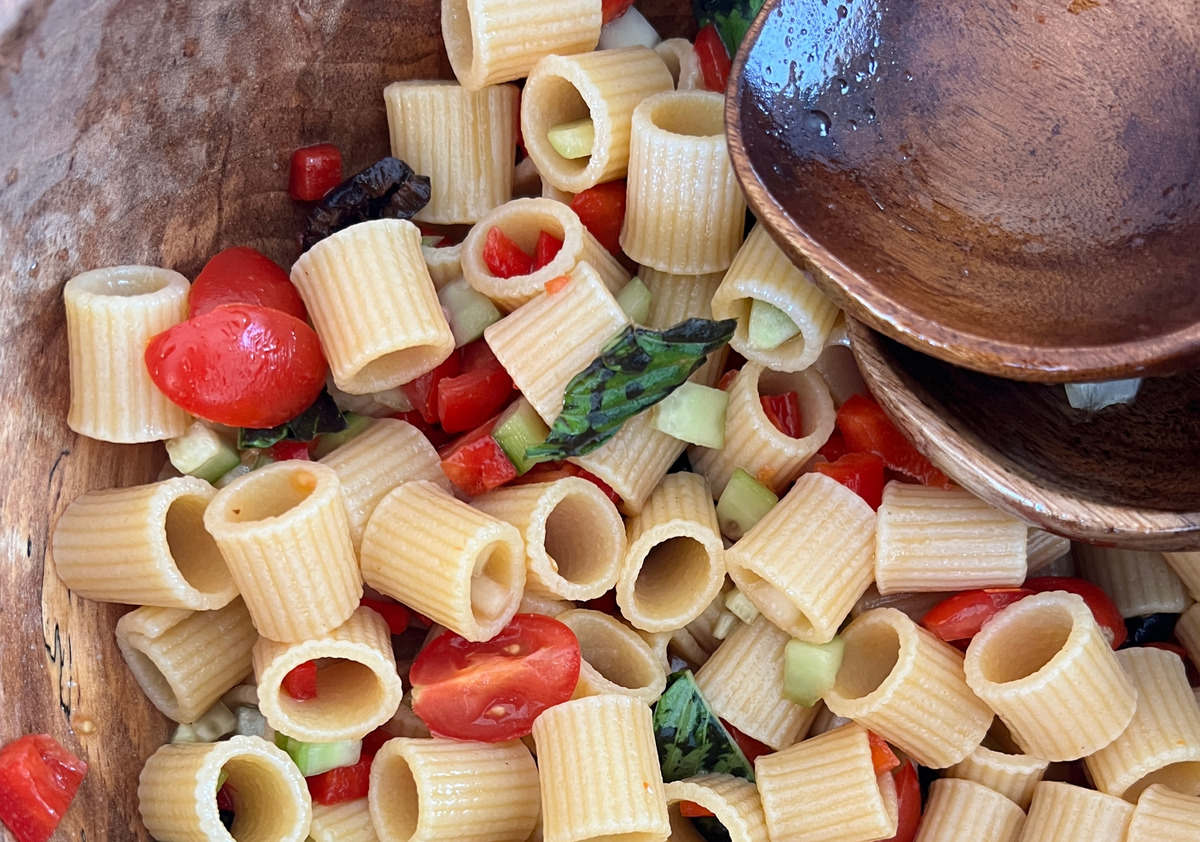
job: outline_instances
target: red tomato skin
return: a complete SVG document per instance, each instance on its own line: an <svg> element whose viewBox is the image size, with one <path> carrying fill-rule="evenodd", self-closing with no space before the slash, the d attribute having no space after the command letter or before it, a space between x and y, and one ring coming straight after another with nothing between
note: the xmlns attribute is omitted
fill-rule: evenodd
<svg viewBox="0 0 1200 842"><path fill-rule="evenodd" d="M731 70L731 57L714 24L710 23L701 29L697 34L694 44L705 88L710 91L725 94Z"/></svg>
<svg viewBox="0 0 1200 842"><path fill-rule="evenodd" d="M374 755L363 757L356 763L350 766L336 768L323 773L305 778L312 799L315 803L327 806L367 797L368 793L371 767Z"/></svg>
<svg viewBox="0 0 1200 842"><path fill-rule="evenodd" d="M621 253L619 238L626 212L627 196L627 184L625 178L598 184L575 195L572 199L570 206L588 231L602 246L615 256Z"/></svg>
<svg viewBox="0 0 1200 842"><path fill-rule="evenodd" d="M369 608L379 614L386 622L392 635L402 634L408 627L410 618L408 609L402 604L383 601L364 596L360 601L360 605Z"/></svg>
<svg viewBox="0 0 1200 842"><path fill-rule="evenodd" d="M299 148L293 152L290 163L288 194L294 201L318 201L342 181L342 162L340 152L334 144L322 143Z"/></svg>
<svg viewBox="0 0 1200 842"><path fill-rule="evenodd" d="M517 476L516 468L490 434L497 418L493 418L446 446L440 453L442 470L454 485L470 496L478 496L510 481Z"/></svg>
<svg viewBox="0 0 1200 842"><path fill-rule="evenodd" d="M530 274L534 268L534 257L524 252L521 247L497 226L493 226L486 234L482 256L489 272L496 277L504 279Z"/></svg>
<svg viewBox="0 0 1200 842"><path fill-rule="evenodd" d="M1035 592L1027 588L986 588L959 592L937 604L926 613L921 621L921 625L940 639L947 642L971 640L998 612Z"/></svg>
<svg viewBox="0 0 1200 842"><path fill-rule="evenodd" d="M438 387L444 379L456 376L462 371L462 357L460 351L456 349L449 357L430 371L423 374L401 387L415 409L427 424L435 424L439 423L438 410Z"/></svg>
<svg viewBox="0 0 1200 842"><path fill-rule="evenodd" d="M280 310L302 321L307 321L308 315L302 298L286 272L267 256L249 247L236 247L223 250L209 260L190 287L188 302L188 317L193 318L228 304L246 304Z"/></svg>
<svg viewBox="0 0 1200 842"><path fill-rule="evenodd" d="M881 457L886 466L926 485L944 488L953 488L953 483L898 430L880 406L868 397L856 394L847 399L838 410L836 418L837 425L850 451L872 452Z"/></svg>
<svg viewBox="0 0 1200 842"><path fill-rule="evenodd" d="M919 830L922 810L920 786L916 767L911 760L906 760L902 766L893 773L897 789L898 805L898 827L896 835L884 842L913 842Z"/></svg>
<svg viewBox="0 0 1200 842"><path fill-rule="evenodd" d="M447 378L440 383L438 391L438 414L443 429L448 433L464 432L475 427L504 408L513 396L513 380L502 367L476 369L452 378Z"/></svg>
<svg viewBox="0 0 1200 842"><path fill-rule="evenodd" d="M413 709L435 735L452 738L496 742L528 736L535 718L546 709L569 700L576 686L581 662L578 640L569 628L551 617L518 613L507 626L487 642L471 642L450 631L434 639L417 656L409 673L413 691Z"/></svg>
<svg viewBox="0 0 1200 842"><path fill-rule="evenodd" d="M602 0L602 23L606 24L613 20L622 16L633 4L634 0Z"/></svg>
<svg viewBox="0 0 1200 842"><path fill-rule="evenodd" d="M281 683L283 692L295 701L305 701L317 698L317 678L318 668L315 660L310 660L296 666L285 675Z"/></svg>
<svg viewBox="0 0 1200 842"><path fill-rule="evenodd" d="M884 463L880 457L872 453L856 453L845 453L834 462L818 462L813 467L814 471L829 476L858 494L876 511L881 503L884 484Z"/></svg>
<svg viewBox="0 0 1200 842"><path fill-rule="evenodd" d="M771 747L742 732L722 718L721 723L733 738L747 760L752 766L757 758L774 751Z"/></svg>
<svg viewBox="0 0 1200 842"><path fill-rule="evenodd" d="M295 460L312 461L307 442L287 441L280 441L270 447L270 456L277 461Z"/></svg>
<svg viewBox="0 0 1200 842"><path fill-rule="evenodd" d="M1026 580L1023 587L1035 593L1041 593L1058 590L1074 593L1084 599L1096 620L1110 640L1110 644L1114 650L1120 647L1126 640L1128 631L1119 610L1111 598L1097 585L1087 580L1075 577L1037 576Z"/></svg>
<svg viewBox="0 0 1200 842"><path fill-rule="evenodd" d="M46 842L54 832L74 797L87 771L87 763L76 757L48 734L33 734L20 737L0 750L0 818L19 842Z"/></svg>
<svg viewBox="0 0 1200 842"><path fill-rule="evenodd" d="M778 395L760 395L760 402L765 414L778 431L792 438L801 438L803 433L802 417L797 392L788 392Z"/></svg>
<svg viewBox="0 0 1200 842"><path fill-rule="evenodd" d="M176 325L151 339L144 354L151 380L170 400L200 418L233 427L268 428L287 422L312 404L324 386L328 369L317 334L306 323L279 310L247 305L227 305Z"/></svg>

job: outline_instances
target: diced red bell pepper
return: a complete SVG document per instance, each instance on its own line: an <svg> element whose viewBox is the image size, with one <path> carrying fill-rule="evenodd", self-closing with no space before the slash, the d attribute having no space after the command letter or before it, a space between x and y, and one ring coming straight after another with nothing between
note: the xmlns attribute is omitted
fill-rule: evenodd
<svg viewBox="0 0 1200 842"><path fill-rule="evenodd" d="M485 342L481 340L472 343L463 349L463 372L457 376L445 378L439 382L437 392L437 412L442 428L449 433L463 432L472 429L495 414L509 402L513 395L513 380L500 364Z"/></svg>
<svg viewBox="0 0 1200 842"><path fill-rule="evenodd" d="M694 802L685 800L678 803L679 815L684 818L714 817L715 815L712 811Z"/></svg>
<svg viewBox="0 0 1200 842"><path fill-rule="evenodd" d="M818 462L813 467L814 471L829 476L857 493L873 509L877 510L881 502L884 483L884 463L880 457L872 453L855 452L845 454L833 462Z"/></svg>
<svg viewBox="0 0 1200 842"><path fill-rule="evenodd" d="M620 495L616 493L614 489L596 475L573 463L564 461L554 461L535 464L529 471L516 479L512 484L517 485L538 482L550 482L569 476L579 477L587 480L597 486L615 505L619 506L621 502Z"/></svg>
<svg viewBox="0 0 1200 842"><path fill-rule="evenodd" d="M304 701L313 699L317 697L317 664L315 660L310 660L296 666L285 675L281 683L283 691L292 699L298 701Z"/></svg>
<svg viewBox="0 0 1200 842"><path fill-rule="evenodd" d="M497 226L491 226L486 235L482 256L489 272L496 277L504 279L531 273L534 268L534 257L523 251L520 246Z"/></svg>
<svg viewBox="0 0 1200 842"><path fill-rule="evenodd" d="M624 15L633 4L634 0L602 0L601 4L602 16L602 23L606 24Z"/></svg>
<svg viewBox="0 0 1200 842"><path fill-rule="evenodd" d="M76 757L48 734L33 734L20 737L0 750L0 818L19 842L46 842L54 832L72 801L87 771L87 763Z"/></svg>
<svg viewBox="0 0 1200 842"><path fill-rule="evenodd" d="M896 835L884 842L913 842L919 829L922 811L920 785L916 767L911 760L906 760L902 766L893 773L896 785L898 801L898 827Z"/></svg>
<svg viewBox="0 0 1200 842"><path fill-rule="evenodd" d="M697 34L694 44L706 90L725 94L731 70L731 60L730 55L714 24L710 23L701 29Z"/></svg>
<svg viewBox="0 0 1200 842"><path fill-rule="evenodd" d="M801 410L797 393L792 391L777 395L761 395L760 401L765 413L775 428L785 435L794 438L802 438L803 432Z"/></svg>
<svg viewBox="0 0 1200 842"><path fill-rule="evenodd" d="M772 748L741 731L727 721L722 718L721 723L731 735L752 766L756 759L760 756L774 752Z"/></svg>
<svg viewBox="0 0 1200 842"><path fill-rule="evenodd" d="M888 773L900 766L900 761L890 746L884 739L873 732L868 731L869 743L874 771L876 776Z"/></svg>
<svg viewBox="0 0 1200 842"><path fill-rule="evenodd" d="M298 460L307 461L311 460L307 442L287 441L280 441L270 447L270 455L275 461Z"/></svg>
<svg viewBox="0 0 1200 842"><path fill-rule="evenodd" d="M490 433L497 421L495 416L440 450L442 470L454 485L470 496L477 496L511 481L517 476L517 470Z"/></svg>
<svg viewBox="0 0 1200 842"><path fill-rule="evenodd" d="M824 457L830 462L835 462L848 452L850 452L843 437L840 432L834 431L822 446L817 452Z"/></svg>
<svg viewBox="0 0 1200 842"><path fill-rule="evenodd" d="M871 452L881 457L887 467L927 485L949 489L954 486L946 475L937 468L898 430L879 405L868 397L856 394L843 403L837 413L837 425L849 450Z"/></svg>
<svg viewBox="0 0 1200 842"><path fill-rule="evenodd" d="M545 267L557 256L563 245L563 241L545 231L541 231L536 243L533 267L533 272Z"/></svg>
<svg viewBox="0 0 1200 842"><path fill-rule="evenodd" d="M619 238L625 216L627 184L625 178L613 181L605 182L584 190L574 196L570 204L571 209L575 212L585 227L602 246L615 256L621 253Z"/></svg>
<svg viewBox="0 0 1200 842"><path fill-rule="evenodd" d="M462 363L461 353L456 349L449 357L433 369L402 386L403 391L415 409L428 424L435 424L439 422L438 411L438 387L444 379L454 377L461 373Z"/></svg>
<svg viewBox="0 0 1200 842"><path fill-rule="evenodd" d="M1001 610L1033 593L1029 588L985 588L959 592L934 605L922 618L921 625L945 642L969 641Z"/></svg>
<svg viewBox="0 0 1200 842"><path fill-rule="evenodd" d="M373 755L364 756L355 764L348 766L335 768L320 774L307 777L306 782L312 799L315 803L327 806L367 797L368 793L371 766L373 761Z"/></svg>
<svg viewBox="0 0 1200 842"><path fill-rule="evenodd" d="M379 614L386 622L392 635L402 634L408 627L410 618L408 609L402 604L375 599L363 596L360 600L360 605L370 608Z"/></svg>
<svg viewBox="0 0 1200 842"><path fill-rule="evenodd" d="M342 162L340 152L336 146L330 143L322 143L296 149L292 154L290 165L288 194L295 201L315 201L320 199L333 188L342 182Z"/></svg>
<svg viewBox="0 0 1200 842"><path fill-rule="evenodd" d="M1114 650L1120 647L1126 641L1128 630L1118 608L1109 595L1097 585L1087 580L1075 577L1035 576L1026 580L1023 587L1035 593L1041 593L1058 590L1076 594L1082 598L1088 606L1097 622L1104 632Z"/></svg>

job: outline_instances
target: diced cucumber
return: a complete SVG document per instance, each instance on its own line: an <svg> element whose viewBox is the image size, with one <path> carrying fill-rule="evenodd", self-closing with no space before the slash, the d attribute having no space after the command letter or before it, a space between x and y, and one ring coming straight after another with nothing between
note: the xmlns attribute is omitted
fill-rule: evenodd
<svg viewBox="0 0 1200 842"><path fill-rule="evenodd" d="M421 237L421 247L436 248L445 239L444 236L438 235L425 235Z"/></svg>
<svg viewBox="0 0 1200 842"><path fill-rule="evenodd" d="M637 277L633 277L615 296L617 303L634 324L644 325L649 318L651 305L651 293L647 286Z"/></svg>
<svg viewBox="0 0 1200 842"><path fill-rule="evenodd" d="M717 640L725 640L732 631L743 622L732 611L724 610L719 613L712 627L712 636Z"/></svg>
<svg viewBox="0 0 1200 842"><path fill-rule="evenodd" d="M318 437L316 444L311 455L313 459L321 459L362 433L369 427L374 419L369 417L350 412L345 412L344 417L347 423L347 428L341 432L324 434Z"/></svg>
<svg viewBox="0 0 1200 842"><path fill-rule="evenodd" d="M839 635L826 644L814 644L795 639L790 640L785 646L783 696L794 703L810 708L832 689L844 655L844 641Z"/></svg>
<svg viewBox="0 0 1200 842"><path fill-rule="evenodd" d="M686 381L652 408L651 425L660 431L686 442L716 449L723 447L728 393L690 381Z"/></svg>
<svg viewBox="0 0 1200 842"><path fill-rule="evenodd" d="M722 534L734 541L738 540L747 532L778 503L779 499L770 489L741 468L737 468L733 473L716 506L718 521Z"/></svg>
<svg viewBox="0 0 1200 842"><path fill-rule="evenodd" d="M590 156L595 142L594 123L589 117L554 126L547 131L547 138L550 144L558 154L567 159L577 159Z"/></svg>
<svg viewBox="0 0 1200 842"><path fill-rule="evenodd" d="M362 741L358 740L321 743L303 742L276 731L275 743L289 755L305 777L320 774L335 768L353 765L359 761L361 754Z"/></svg>
<svg viewBox="0 0 1200 842"><path fill-rule="evenodd" d="M485 328L500 320L502 314L490 299L470 286L465 279L459 278L449 282L438 292L439 301L446 312L449 323L457 348L482 337Z"/></svg>
<svg viewBox="0 0 1200 842"><path fill-rule="evenodd" d="M784 311L761 299L752 299L747 328L747 338L750 345L763 350L775 349L799 333L799 327Z"/></svg>
<svg viewBox="0 0 1200 842"><path fill-rule="evenodd" d="M526 473L536 462L525 457L528 448L544 442L549 434L549 428L530 403L522 397L506 410L499 419L493 429L492 436L497 443L516 468L519 475Z"/></svg>
<svg viewBox="0 0 1200 842"><path fill-rule="evenodd" d="M192 424L183 435L166 441L165 445L170 461L180 473L196 477L209 482L214 482L238 464L240 457L235 447L206 425L198 421Z"/></svg>
<svg viewBox="0 0 1200 842"><path fill-rule="evenodd" d="M740 619L744 623L753 623L759 614L759 610L749 598L736 587L726 594L724 601L726 608Z"/></svg>

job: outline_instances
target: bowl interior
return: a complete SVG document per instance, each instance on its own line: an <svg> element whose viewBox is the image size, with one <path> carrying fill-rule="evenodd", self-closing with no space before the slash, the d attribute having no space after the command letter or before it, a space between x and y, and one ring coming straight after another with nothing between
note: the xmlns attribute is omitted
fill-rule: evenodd
<svg viewBox="0 0 1200 842"><path fill-rule="evenodd" d="M751 206L795 258L815 263L830 294L854 315L902 342L958 364L1008 377L1052 381L1107 378L1183 369L1200 350L1200 69L1200 19L1156 2L960 3L953 0L912 0L902 3L771 0L738 55L737 96L728 107L731 148Z"/></svg>

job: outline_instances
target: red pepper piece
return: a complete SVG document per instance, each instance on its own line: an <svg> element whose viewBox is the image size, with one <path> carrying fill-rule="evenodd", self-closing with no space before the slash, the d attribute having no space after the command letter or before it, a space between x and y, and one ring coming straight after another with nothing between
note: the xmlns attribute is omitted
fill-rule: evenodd
<svg viewBox="0 0 1200 842"><path fill-rule="evenodd" d="M283 691L291 698L298 701L310 700L317 697L317 664L315 660L310 660L296 666L285 675L281 683Z"/></svg>
<svg viewBox="0 0 1200 842"><path fill-rule="evenodd" d="M678 803L679 815L684 818L714 817L715 815L712 811L694 802L685 800Z"/></svg>
<svg viewBox="0 0 1200 842"><path fill-rule="evenodd" d="M959 592L934 605L922 618L921 625L945 642L969 641L1001 610L1035 592L1030 588L986 588Z"/></svg>
<svg viewBox="0 0 1200 842"><path fill-rule="evenodd" d="M342 162L340 152L334 144L323 143L296 149L291 156L288 193L293 200L302 201L318 201L333 188L342 182Z"/></svg>
<svg viewBox="0 0 1200 842"><path fill-rule="evenodd" d="M606 24L622 16L633 4L634 0L602 0L601 4L602 16L602 23Z"/></svg>
<svg viewBox="0 0 1200 842"><path fill-rule="evenodd" d="M813 467L814 471L829 476L854 491L868 503L872 509L877 510L881 502L884 483L884 467L883 460L875 454L857 452L845 454L833 462L818 462Z"/></svg>
<svg viewBox="0 0 1200 842"><path fill-rule="evenodd" d="M461 373L462 361L460 352L456 350L445 360L433 369L419 376L401 387L415 409L427 424L437 424L439 420L438 413L438 387L444 379L456 376Z"/></svg>
<svg viewBox="0 0 1200 842"><path fill-rule="evenodd" d="M569 275L560 275L548 281L544 284L544 290L549 295L554 295L561 291L569 283L571 279Z"/></svg>
<svg viewBox="0 0 1200 842"><path fill-rule="evenodd" d="M723 718L721 722L731 736L752 766L757 758L774 751L771 747L742 732Z"/></svg>
<svg viewBox="0 0 1200 842"><path fill-rule="evenodd" d="M410 617L408 609L404 605L393 602L387 602L363 596L360 600L360 605L367 607L380 614L387 624L392 635L397 635L402 633L407 629Z"/></svg>
<svg viewBox="0 0 1200 842"><path fill-rule="evenodd" d="M827 440L817 452L831 462L835 462L848 452L850 452L843 437L840 432L834 431Z"/></svg>
<svg viewBox="0 0 1200 842"><path fill-rule="evenodd" d="M491 435L497 418L493 417L448 445L440 452L442 470L454 485L470 496L477 496L511 481L518 475L515 467Z"/></svg>
<svg viewBox="0 0 1200 842"><path fill-rule="evenodd" d="M900 765L900 761L890 746L884 739L873 732L868 731L869 744L875 776L889 773Z"/></svg>
<svg viewBox="0 0 1200 842"><path fill-rule="evenodd" d="M464 432L475 427L505 407L513 396L513 380L502 367L478 369L442 381L438 391L438 413L443 429L448 433Z"/></svg>
<svg viewBox="0 0 1200 842"><path fill-rule="evenodd" d="M497 226L492 226L486 236L482 256L489 272L496 277L504 279L531 273L534 268L534 258L522 250L520 246Z"/></svg>
<svg viewBox="0 0 1200 842"><path fill-rule="evenodd" d="M801 411L797 393L793 391L777 395L761 395L760 401L765 413L777 430L792 438L800 438L803 434Z"/></svg>
<svg viewBox="0 0 1200 842"><path fill-rule="evenodd" d="M1109 595L1097 585L1087 580L1073 577L1038 576L1027 579L1023 587L1037 593L1041 593L1058 590L1076 594L1084 600L1104 632L1114 650L1120 647L1126 640L1128 631L1118 608Z"/></svg>
<svg viewBox="0 0 1200 842"><path fill-rule="evenodd" d="M714 24L710 23L701 29L697 34L694 44L706 90L725 94L731 70L731 61L729 53Z"/></svg>
<svg viewBox="0 0 1200 842"><path fill-rule="evenodd" d="M533 272L546 266L557 256L563 245L563 241L545 231L540 231L536 245L533 266Z"/></svg>
<svg viewBox="0 0 1200 842"><path fill-rule="evenodd" d="M626 211L626 180L621 179L599 184L580 192L573 197L570 206L593 237L614 256L621 253L619 238Z"/></svg>
<svg viewBox="0 0 1200 842"><path fill-rule="evenodd" d="M371 766L373 761L373 756L363 757L356 763L350 766L339 767L305 779L312 799L315 803L327 806L367 797L368 792Z"/></svg>
<svg viewBox="0 0 1200 842"><path fill-rule="evenodd" d="M922 807L919 780L916 767L911 760L906 760L902 766L893 773L897 789L898 803L898 827L896 835L884 842L913 842L920 826Z"/></svg>
<svg viewBox="0 0 1200 842"><path fill-rule="evenodd" d="M75 756L48 734L34 734L20 737L0 750L0 819L12 832L18 842L46 842L54 832L74 797L87 771L87 763Z"/></svg>
<svg viewBox="0 0 1200 842"><path fill-rule="evenodd" d="M276 461L296 460L311 461L309 450L309 443L293 441L280 441L270 447L270 455Z"/></svg>
<svg viewBox="0 0 1200 842"><path fill-rule="evenodd" d="M862 395L856 394L848 399L837 411L837 425L851 451L873 452L882 458L886 466L924 484L944 488L952 488L953 484L946 475L933 465L895 426L876 402Z"/></svg>

